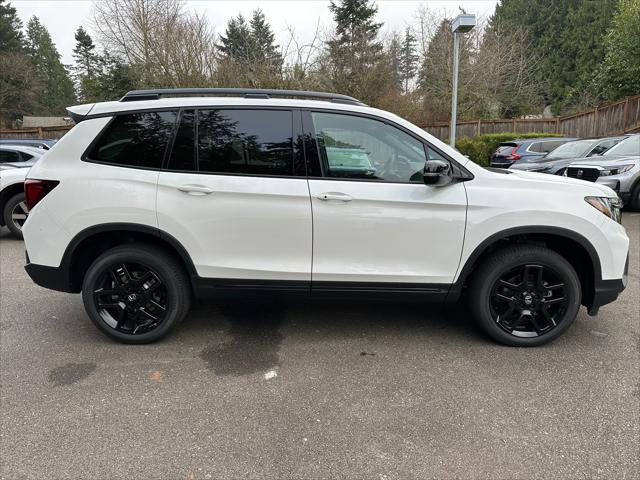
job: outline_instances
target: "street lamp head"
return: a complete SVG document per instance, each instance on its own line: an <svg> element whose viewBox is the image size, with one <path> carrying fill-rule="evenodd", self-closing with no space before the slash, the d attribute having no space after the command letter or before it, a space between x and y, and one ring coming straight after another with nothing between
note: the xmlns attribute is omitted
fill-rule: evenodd
<svg viewBox="0 0 640 480"><path fill-rule="evenodd" d="M453 20L452 24L452 32L457 33L465 33L471 31L476 25L476 18L475 14L460 14Z"/></svg>

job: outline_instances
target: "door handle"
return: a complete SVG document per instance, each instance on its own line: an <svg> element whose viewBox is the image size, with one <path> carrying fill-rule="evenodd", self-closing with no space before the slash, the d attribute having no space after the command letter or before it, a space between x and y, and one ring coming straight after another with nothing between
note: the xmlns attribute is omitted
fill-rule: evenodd
<svg viewBox="0 0 640 480"><path fill-rule="evenodd" d="M315 196L320 200L325 201L336 200L344 202L348 202L352 200L351 196L343 193L337 192L325 192L327 193L322 193Z"/></svg>
<svg viewBox="0 0 640 480"><path fill-rule="evenodd" d="M204 195L212 193L213 191L212 189L204 186L196 185L182 185L177 187L176 187L179 191L187 193L193 195Z"/></svg>

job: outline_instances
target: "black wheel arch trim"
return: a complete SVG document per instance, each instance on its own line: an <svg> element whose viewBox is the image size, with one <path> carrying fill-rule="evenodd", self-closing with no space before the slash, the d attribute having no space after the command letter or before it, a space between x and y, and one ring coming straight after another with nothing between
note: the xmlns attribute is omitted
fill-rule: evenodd
<svg viewBox="0 0 640 480"><path fill-rule="evenodd" d="M91 226L81 231L73 237L66 248L58 267L52 267L34 264L27 262L25 268L35 283L46 288L71 293L79 293L78 287L74 287L72 275L73 261L74 254L82 242L95 235L111 232L121 232L143 233L157 238L167 243L180 257L184 264L192 283L197 276L197 272L190 256L180 242L171 235L158 228L147 225L134 223L107 223Z"/></svg>
<svg viewBox="0 0 640 480"><path fill-rule="evenodd" d="M467 259L461 269L456 282L452 284L447 297L447 301L457 301L461 294L465 284L472 272L478 260L481 256L489 247L504 238L522 235L553 235L566 238L580 244L586 251L590 258L594 276L594 287L597 292L598 286L602 281L601 266L600 259L595 248L588 239L574 231L560 227L537 225L526 226L516 227L503 230L494 234L487 238L478 245ZM597 301L596 297L593 302Z"/></svg>

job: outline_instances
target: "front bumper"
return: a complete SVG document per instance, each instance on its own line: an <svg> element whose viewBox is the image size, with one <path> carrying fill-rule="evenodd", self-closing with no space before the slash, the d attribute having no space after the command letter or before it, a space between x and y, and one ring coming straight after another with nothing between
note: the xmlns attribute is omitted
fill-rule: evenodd
<svg viewBox="0 0 640 480"><path fill-rule="evenodd" d="M597 280L595 281L593 298L590 305L588 305L588 314L592 316L597 315L600 307L616 300L621 292L625 289L628 281L628 276L629 256L627 255L622 279L604 280Z"/></svg>

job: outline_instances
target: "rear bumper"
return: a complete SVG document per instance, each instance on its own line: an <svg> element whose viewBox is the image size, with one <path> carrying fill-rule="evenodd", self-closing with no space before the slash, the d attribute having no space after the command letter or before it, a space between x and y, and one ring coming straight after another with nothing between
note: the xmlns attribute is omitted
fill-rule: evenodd
<svg viewBox="0 0 640 480"><path fill-rule="evenodd" d="M627 256L622 279L604 280L596 280L594 287L594 295L591 303L588 307L588 311L589 315L593 316L597 315L600 307L616 300L621 292L625 289L628 281L628 273L629 257Z"/></svg>
<svg viewBox="0 0 640 480"><path fill-rule="evenodd" d="M78 293L72 291L71 283L69 276L69 272L67 268L55 267L41 265L30 263L29 258L27 253L27 264L25 265L25 269L30 278L38 285L45 288L58 291L72 293Z"/></svg>

